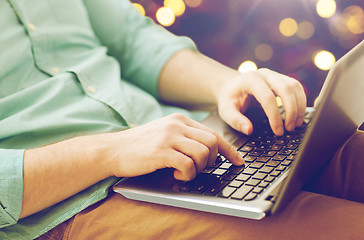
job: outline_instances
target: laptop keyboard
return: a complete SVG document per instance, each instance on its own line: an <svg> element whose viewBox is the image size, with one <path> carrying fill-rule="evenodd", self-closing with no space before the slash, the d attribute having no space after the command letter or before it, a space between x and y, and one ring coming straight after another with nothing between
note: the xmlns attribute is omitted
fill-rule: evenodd
<svg viewBox="0 0 364 240"><path fill-rule="evenodd" d="M196 194L200 194L225 198L248 201L256 199L261 194L281 175L288 170L294 160L307 127L306 123L292 132L286 132L282 137L275 136L271 130L267 118L262 123L254 127L254 132L250 139L238 149L239 153L245 158L245 165L241 166L235 166L223 156L219 154L213 166L207 168L196 176L195 180L185 182L180 191Z"/></svg>

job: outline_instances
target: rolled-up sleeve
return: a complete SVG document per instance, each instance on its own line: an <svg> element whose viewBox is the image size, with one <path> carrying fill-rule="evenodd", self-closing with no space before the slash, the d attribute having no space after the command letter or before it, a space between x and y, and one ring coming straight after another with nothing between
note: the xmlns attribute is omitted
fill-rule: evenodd
<svg viewBox="0 0 364 240"><path fill-rule="evenodd" d="M15 224L18 220L21 212L22 207L23 189L23 162L24 150L20 150L0 149L0 228L1 228Z"/></svg>
<svg viewBox="0 0 364 240"><path fill-rule="evenodd" d="M180 37L176 36L160 26L154 23L152 19L142 16L134 6L127 0L107 0L103 1L95 0L83 0L88 11L92 26L97 36L100 40L102 44L108 47L109 54L117 58L121 66L121 73L124 78L130 81L152 94L153 96L158 98L158 81L161 70L170 57L182 49L191 49L196 50L196 46L192 40L186 37Z"/></svg>

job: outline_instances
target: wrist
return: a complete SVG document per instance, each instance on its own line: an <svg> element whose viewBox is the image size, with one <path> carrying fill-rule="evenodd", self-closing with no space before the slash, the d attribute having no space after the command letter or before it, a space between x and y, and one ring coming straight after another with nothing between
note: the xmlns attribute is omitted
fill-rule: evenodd
<svg viewBox="0 0 364 240"><path fill-rule="evenodd" d="M100 180L102 180L108 177L112 176L112 164L109 156L108 155L108 144L103 140L106 139L105 134L101 134L97 135L94 135L77 137L69 141L74 141L73 143L76 151L80 153L79 157L87 162L88 167L92 174ZM82 151L77 150L77 148L82 148Z"/></svg>

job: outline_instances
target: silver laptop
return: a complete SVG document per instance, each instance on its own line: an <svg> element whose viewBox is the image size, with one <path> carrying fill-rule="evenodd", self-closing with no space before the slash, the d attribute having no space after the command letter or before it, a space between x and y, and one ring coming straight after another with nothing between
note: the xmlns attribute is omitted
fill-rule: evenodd
<svg viewBox="0 0 364 240"><path fill-rule="evenodd" d="M254 123L254 133L249 137L235 131L222 121L215 111L203 121L205 125L217 131L236 147L246 160L245 167L234 166L220 154L214 166L206 169L193 180L189 182L176 181L173 177L173 169L163 169L143 176L123 179L113 187L114 191L123 195L127 198L154 203L253 219L261 219L269 214L273 214L286 206L302 187L314 174L328 162L335 152L357 129L364 120L364 40L341 58L330 70L319 96L319 104L314 109L308 108L304 126L281 137L274 136L266 123L265 115L258 111L253 110L247 113Z"/></svg>

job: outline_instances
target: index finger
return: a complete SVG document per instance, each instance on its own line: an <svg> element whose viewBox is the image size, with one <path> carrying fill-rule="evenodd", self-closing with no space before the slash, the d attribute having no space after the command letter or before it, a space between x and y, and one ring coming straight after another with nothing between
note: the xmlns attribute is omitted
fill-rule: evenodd
<svg viewBox="0 0 364 240"><path fill-rule="evenodd" d="M200 123L194 121L188 118L188 122L186 124L192 127L195 127L209 132L215 135L217 139L218 148L218 152L220 153L232 163L235 165L243 165L245 161L244 161L243 157L239 154L236 148L232 146L229 142L216 132L215 131Z"/></svg>
<svg viewBox="0 0 364 240"><path fill-rule="evenodd" d="M259 78L254 80L254 84L250 84L249 89L248 88L249 93L253 95L260 104L268 118L271 128L275 135L280 136L284 134L284 130L282 117L277 104L275 95L271 89L266 83L263 79Z"/></svg>

